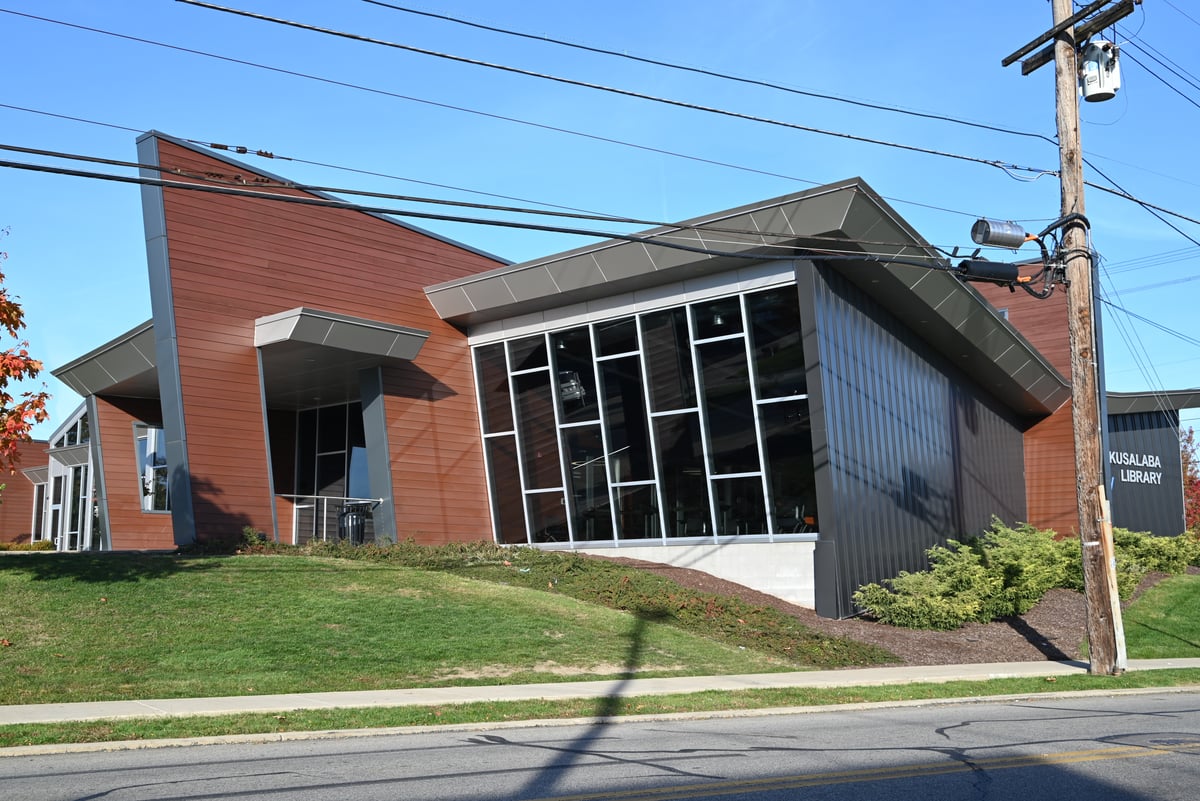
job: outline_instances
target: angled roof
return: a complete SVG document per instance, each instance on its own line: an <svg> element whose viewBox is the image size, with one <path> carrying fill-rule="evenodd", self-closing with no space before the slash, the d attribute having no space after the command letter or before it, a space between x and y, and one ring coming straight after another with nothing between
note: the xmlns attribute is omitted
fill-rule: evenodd
<svg viewBox="0 0 1200 801"><path fill-rule="evenodd" d="M256 174L285 185L295 185L296 182L257 167L249 167L246 163L226 155L220 151L234 149L223 145L204 146L191 141L182 139L151 129L137 138L139 144L147 139L153 138L168 142L176 146L202 154L207 158L223 161L240 170L251 169ZM510 263L508 260L461 242L400 220L383 212L371 211L362 211L366 214L422 235L477 254L501 263ZM297 187L312 196L343 203L352 202L326 191ZM259 151L258 155L274 158L272 154ZM164 172L161 177L170 181L171 175ZM235 151L241 153L246 152L245 148Z"/></svg>
<svg viewBox="0 0 1200 801"><path fill-rule="evenodd" d="M860 178L853 179L688 220L680 223L427 287L426 295L443 319L468 326L727 271L757 261L803 258L825 260L1019 414L1040 416L1054 411L1071 397L1066 379L972 288L948 271L917 265L946 264L921 236Z"/></svg>
<svg viewBox="0 0 1200 801"><path fill-rule="evenodd" d="M152 322L147 321L65 365L51 371L54 376L82 396L101 394L130 397L157 398L159 393L155 356L155 343Z"/></svg>
<svg viewBox="0 0 1200 801"><path fill-rule="evenodd" d="M356 400L359 395L359 370L389 363L415 359L431 332L331 312L301 307L255 319L255 344L261 351L265 393L271 407L299 409L314 405Z"/></svg>
<svg viewBox="0 0 1200 801"><path fill-rule="evenodd" d="M1159 392L1107 392L1107 410L1109 414L1118 414L1151 412L1200 408L1200 389L1186 389L1182 390Z"/></svg>
<svg viewBox="0 0 1200 801"><path fill-rule="evenodd" d="M268 378L265 389L269 404L297 409L320 403L345 402L359 397L359 370L393 362L414 360L429 335L428 331L303 307L255 319L254 342L263 352L263 366ZM160 398L155 352L155 336L152 322L146 322L51 373L82 396L97 395L146 398Z"/></svg>

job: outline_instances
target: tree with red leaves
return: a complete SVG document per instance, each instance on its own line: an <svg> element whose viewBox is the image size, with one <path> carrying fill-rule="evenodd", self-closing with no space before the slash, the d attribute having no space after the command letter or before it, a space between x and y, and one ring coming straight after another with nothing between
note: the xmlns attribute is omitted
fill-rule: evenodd
<svg viewBox="0 0 1200 801"><path fill-rule="evenodd" d="M25 327L23 310L17 301L3 286L4 276L0 271L0 325L10 338L18 340L16 344L0 353L0 469L13 473L19 460L19 444L31 441L30 433L33 426L47 418L46 403L49 396L45 391L25 391L15 395L9 384L36 378L43 368L41 361L29 357L28 342L19 339L19 332ZM0 266L6 261L8 254L0 250ZM0 229L0 237L9 235L8 229Z"/></svg>
<svg viewBox="0 0 1200 801"><path fill-rule="evenodd" d="M1185 431L1181 430L1180 434L1181 442L1181 456L1184 487L1185 515L1185 523L1187 531L1200 531L1200 454L1198 450L1199 445L1196 440L1194 429L1190 427Z"/></svg>

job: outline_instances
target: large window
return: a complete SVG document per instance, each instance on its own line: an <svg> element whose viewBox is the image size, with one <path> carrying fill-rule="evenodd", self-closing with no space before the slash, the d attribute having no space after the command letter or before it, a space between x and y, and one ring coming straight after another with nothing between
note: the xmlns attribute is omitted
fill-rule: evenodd
<svg viewBox="0 0 1200 801"><path fill-rule="evenodd" d="M162 427L139 423L134 425L134 432L142 510L146 512L165 512L170 511L167 456L165 439Z"/></svg>
<svg viewBox="0 0 1200 801"><path fill-rule="evenodd" d="M361 403L339 404L304 410L298 413L297 421L295 495L308 496L365 499L370 497L370 492L366 445Z"/></svg>
<svg viewBox="0 0 1200 801"><path fill-rule="evenodd" d="M731 295L482 346L475 349L494 524L499 542L539 544L692 538L813 536L817 528L812 451L797 288L790 285L739 295Z"/></svg>

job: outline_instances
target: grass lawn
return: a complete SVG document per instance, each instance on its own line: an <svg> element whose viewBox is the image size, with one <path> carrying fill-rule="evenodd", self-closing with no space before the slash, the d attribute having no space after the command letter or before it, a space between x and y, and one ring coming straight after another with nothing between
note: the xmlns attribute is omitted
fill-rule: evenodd
<svg viewBox="0 0 1200 801"><path fill-rule="evenodd" d="M168 555L22 553L0 556L0 704L284 693L466 684L521 683L592 678L748 673L798 669L797 662L683 630L659 610L634 614L548 592L390 564L303 556L183 557Z"/></svg>
<svg viewBox="0 0 1200 801"><path fill-rule="evenodd" d="M763 610L731 605L716 597L694 595L661 578L600 561L536 552L500 558L435 554L427 569L367 558L360 548L347 559L298 556L181 557L164 555L23 553L0 556L0 704L251 694L650 676L750 673L888 662L888 655L866 646L819 637ZM1079 676L847 688L757 690L632 698L492 703L65 723L0 726L0 747L305 730L322 730L773 707L1200 684L1200 670L1159 670L1108 677ZM1123 616L1130 658L1200 657L1200 576L1179 576L1163 581L1131 606Z"/></svg>
<svg viewBox="0 0 1200 801"><path fill-rule="evenodd" d="M1200 575L1177 575L1166 579L1149 590L1126 611L1123 618L1128 653L1131 658L1165 658L1200 657Z"/></svg>

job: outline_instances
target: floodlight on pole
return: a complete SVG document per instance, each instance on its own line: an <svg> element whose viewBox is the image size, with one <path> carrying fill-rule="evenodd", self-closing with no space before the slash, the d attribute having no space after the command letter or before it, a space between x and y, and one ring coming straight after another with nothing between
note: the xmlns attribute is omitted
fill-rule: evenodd
<svg viewBox="0 0 1200 801"><path fill-rule="evenodd" d="M979 245L1002 247L1015 250L1019 248L1026 242L1034 238L1030 235L1019 225L1011 221L1003 221L985 218L980 218L973 225L971 231L971 237L974 242Z"/></svg>

